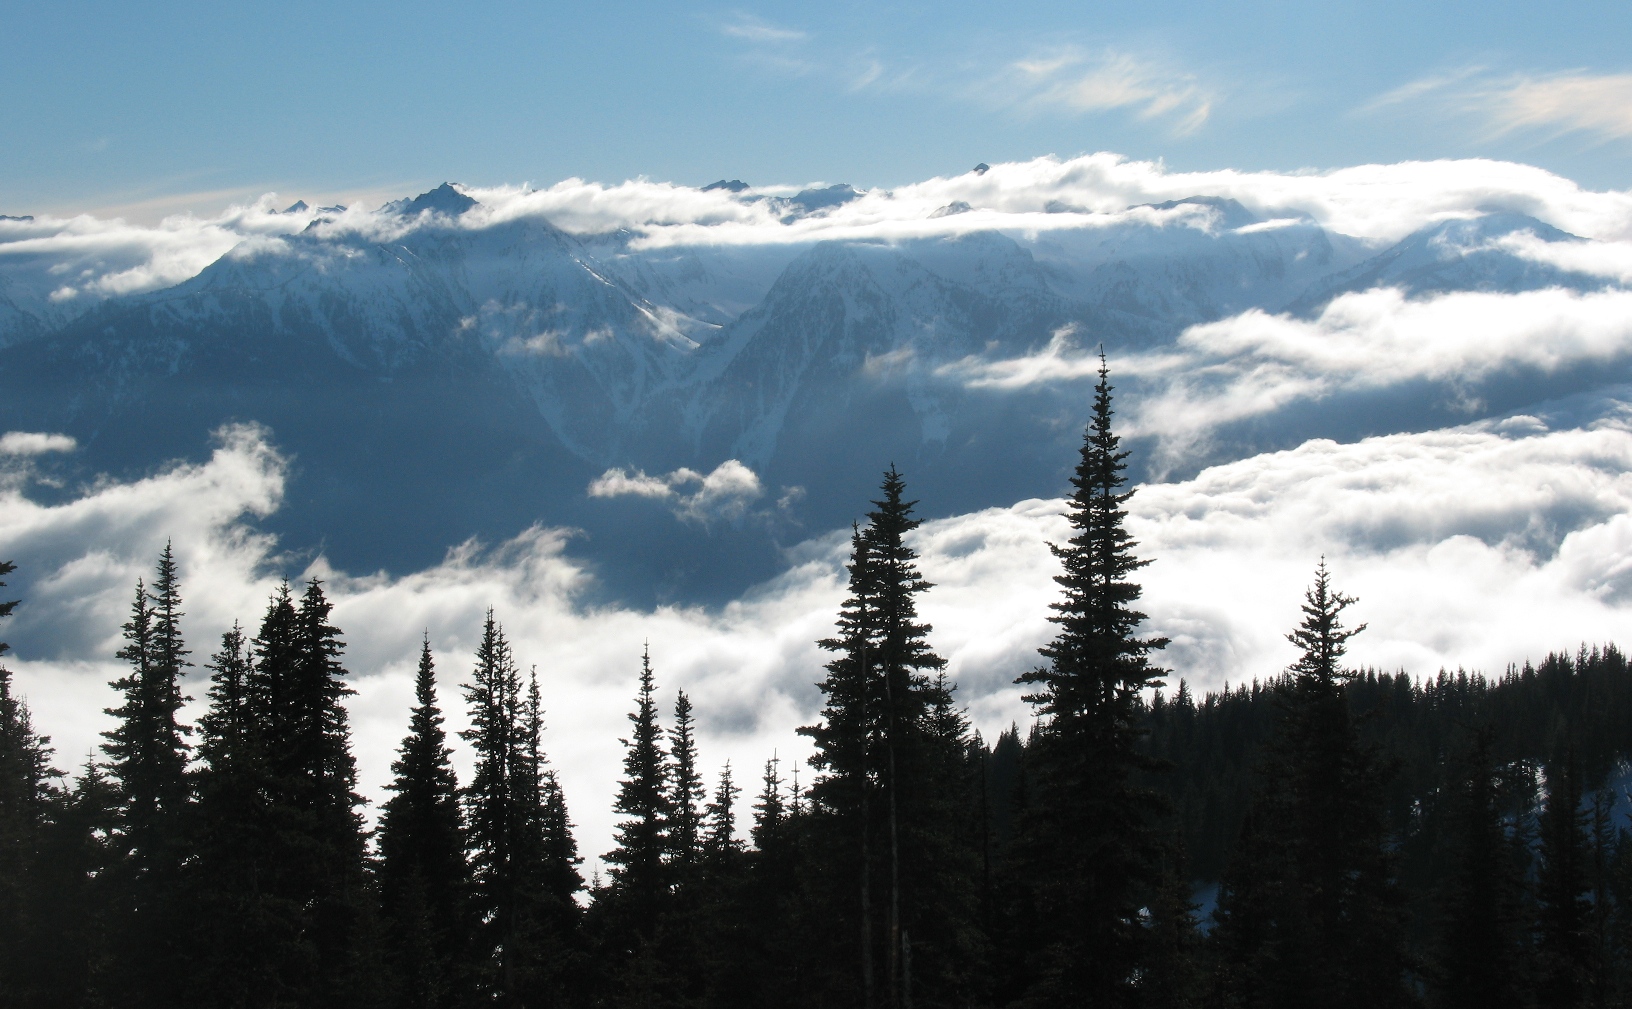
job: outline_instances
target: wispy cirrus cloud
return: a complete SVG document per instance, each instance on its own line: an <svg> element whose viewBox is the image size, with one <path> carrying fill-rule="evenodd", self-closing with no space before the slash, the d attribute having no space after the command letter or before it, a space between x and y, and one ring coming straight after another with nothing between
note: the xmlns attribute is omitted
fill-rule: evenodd
<svg viewBox="0 0 1632 1009"><path fill-rule="evenodd" d="M1518 134L1535 134L1549 139L1573 133L1587 134L1602 142L1632 138L1632 73L1595 73L1583 69L1551 74L1502 74L1477 66L1416 80L1389 92L1362 107L1361 112L1375 112L1397 107L1434 107L1445 113L1477 121L1485 136L1492 139Z"/></svg>
<svg viewBox="0 0 1632 1009"><path fill-rule="evenodd" d="M1035 108L1051 108L1086 114L1125 111L1140 120L1165 122L1174 136L1187 136L1203 128L1219 99L1218 92L1202 84L1195 75L1131 53L1109 50L1096 54L1073 47L1034 55L1011 63L1004 74L1006 89L1018 104Z"/></svg>
<svg viewBox="0 0 1632 1009"><path fill-rule="evenodd" d="M755 43L785 43L802 41L808 37L807 33L801 30L777 25L750 15L740 14L719 26L719 31L729 37Z"/></svg>

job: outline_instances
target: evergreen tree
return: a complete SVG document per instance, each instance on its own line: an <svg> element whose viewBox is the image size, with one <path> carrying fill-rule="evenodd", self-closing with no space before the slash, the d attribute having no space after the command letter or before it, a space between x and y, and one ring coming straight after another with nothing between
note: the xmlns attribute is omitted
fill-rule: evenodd
<svg viewBox="0 0 1632 1009"><path fill-rule="evenodd" d="M683 690L677 693L673 726L669 732L670 773L669 800L670 813L667 834L671 872L677 885L689 884L700 853L702 821L699 805L706 793L697 764L697 757L691 701Z"/></svg>
<svg viewBox="0 0 1632 1009"><path fill-rule="evenodd" d="M705 832L701 847L704 864L713 872L722 869L736 858L743 850L742 841L736 837L734 805L742 789L734 784L731 766L729 760L722 769L716 789L704 812Z"/></svg>
<svg viewBox="0 0 1632 1009"><path fill-rule="evenodd" d="M0 1005L46 1004L40 974L42 949L35 942L41 931L40 914L48 909L49 899L56 896L43 891L39 876L60 797L51 780L61 774L50 767L52 752L49 738L36 733L26 701L14 692L12 674L2 660L10 646L0 641L0 994ZM0 601L0 619L12 614L18 601ZM16 570L13 563L0 561L0 578Z"/></svg>
<svg viewBox="0 0 1632 1009"><path fill-rule="evenodd" d="M212 671L208 711L199 720L201 766L195 773L198 808L194 846L196 856L191 889L197 898L198 965L191 980L192 1002L203 1006L236 1007L254 1005L267 994L281 991L279 968L293 923L273 885L280 848L271 831L266 800L274 788L265 759L263 740L267 711L244 632L237 623L223 635L220 648L205 666Z"/></svg>
<svg viewBox="0 0 1632 1009"><path fill-rule="evenodd" d="M522 744L513 791L518 824L515 869L518 885L518 983L528 1005L551 1006L573 1004L577 967L576 931L579 917L574 895L582 886L576 867L578 861L562 791L542 748L543 712L536 668L530 672L526 698L521 712Z"/></svg>
<svg viewBox="0 0 1632 1009"><path fill-rule="evenodd" d="M180 999L187 974L184 900L180 892L182 867L186 859L190 791L186 775L189 728L177 720L184 701L178 681L189 664L179 627L180 599L177 570L170 545L165 545L151 593L139 580L130 620L122 627L126 644L116 656L130 664L130 671L111 685L121 692L123 704L106 712L119 722L104 735L112 783L119 798L115 839L119 857L112 867L110 884L118 894L112 940L114 983L132 1005L171 1006Z"/></svg>
<svg viewBox="0 0 1632 1009"><path fill-rule="evenodd" d="M698 758L691 701L684 691L678 692L674 710L674 722L668 733L669 811L665 833L670 893L664 920L660 923L659 954L672 981L673 995L670 1001L689 1004L701 999L708 983L703 946L705 939L705 900L702 857L703 824L701 802L707 796L697 764Z"/></svg>
<svg viewBox="0 0 1632 1009"><path fill-rule="evenodd" d="M1450 868L1439 892L1438 968L1433 975L1436 1004L1452 1009L1514 1009L1525 1004L1522 966L1522 880L1518 874L1519 864L1503 824L1500 789L1492 754L1492 735L1487 729L1476 734L1463 761L1443 839L1450 856Z"/></svg>
<svg viewBox="0 0 1632 1009"><path fill-rule="evenodd" d="M375 973L373 906L344 697L348 696L339 630L330 623L331 604L314 578L297 605L286 583L275 592L247 655L238 629L228 632L212 665L211 711L205 721L204 766L200 776L201 834L199 871L204 891L206 962L198 973L198 1003L209 1005L297 1005L309 1007L368 1005L379 993Z"/></svg>
<svg viewBox="0 0 1632 1009"><path fill-rule="evenodd" d="M586 889L580 869L581 861L562 787L554 770L546 768L542 779L544 858L544 890L575 926L577 917L576 894Z"/></svg>
<svg viewBox="0 0 1632 1009"><path fill-rule="evenodd" d="M619 740L625 747L624 770L613 809L622 818L614 829L615 849L604 856L611 876L605 893L596 900L603 946L603 968L617 972L616 1001L628 1005L655 1005L673 985L657 947L658 925L666 921L670 909L670 867L665 858L672 815L671 769L658 716L648 647L643 653L635 711L627 715L634 729L630 738Z"/></svg>
<svg viewBox="0 0 1632 1009"><path fill-rule="evenodd" d="M628 717L633 726L632 738L621 740L625 748L624 774L613 810L625 818L615 828L616 848L604 857L610 865L612 895L628 922L640 933L658 919L667 893L667 871L664 863L665 833L671 818L670 769L654 697L655 688L648 649L643 652L636 708Z"/></svg>
<svg viewBox="0 0 1632 1009"><path fill-rule="evenodd" d="M1371 750L1360 741L1343 689L1351 675L1339 665L1349 639L1365 628L1345 629L1340 614L1356 600L1333 590L1323 561L1303 604L1304 621L1287 638L1301 650L1283 692L1284 715L1264 771L1265 783L1220 901L1220 924L1214 935L1222 962L1252 966L1233 995L1240 1002L1278 1006L1388 1007L1414 1001L1407 979L1403 903L1395 882L1384 807L1384 774Z"/></svg>
<svg viewBox="0 0 1632 1009"><path fill-rule="evenodd" d="M1589 813L1582 805L1582 791L1576 755L1571 751L1547 768L1547 794L1539 822L1539 856L1536 880L1537 916L1538 1000L1550 1009L1569 1009L1587 1005L1595 972L1590 873L1592 858L1589 835Z"/></svg>
<svg viewBox="0 0 1632 1009"><path fill-rule="evenodd" d="M1112 427L1111 388L1103 355L1093 409L1066 508L1073 534L1067 543L1050 547L1065 569L1056 577L1064 596L1052 605L1057 634L1040 652L1049 664L1018 678L1033 691L1025 698L1038 707L1039 724L1032 763L1033 813L1026 826L1027 871L1035 875L1039 919L1051 941L1042 952L1028 1001L1038 1005L1127 1005L1133 999L1150 938L1137 913L1157 880L1163 845L1156 828L1157 796L1139 780L1154 765L1140 753L1141 695L1161 673L1148 662L1149 653L1166 646L1166 639L1140 637L1136 632L1147 617L1135 607L1143 589L1131 577L1149 561L1134 556L1135 541L1126 529L1126 458Z"/></svg>
<svg viewBox="0 0 1632 1009"><path fill-rule="evenodd" d="M975 877L978 867L971 816L977 792L973 770L966 763L967 727L940 672L946 663L928 645L929 626L918 621L916 597L932 587L919 573L907 538L918 525L900 473L890 467L865 528L853 529L849 592L840 612L836 636L819 643L833 654L820 687L826 700L821 723L799 730L816 744L810 763L819 772L810 792L811 812L798 818L811 837L806 871L827 969L822 999L894 1006L969 994L969 970L979 957Z"/></svg>
<svg viewBox="0 0 1632 1009"><path fill-rule="evenodd" d="M297 624L293 710L295 731L285 738L293 747L280 756L293 759L281 767L299 809L310 816L310 837L315 855L303 886L312 911L309 934L317 955L311 1005L351 1005L372 996L374 922L370 918L372 899L366 872L365 834L360 810L363 800L356 793L356 765L350 749L349 716L342 700L355 692L346 686L339 629L329 622L332 606L315 577L302 595Z"/></svg>
<svg viewBox="0 0 1632 1009"><path fill-rule="evenodd" d="M0 601L0 620L10 616L21 600L12 600L10 601ZM10 561L0 561L0 578L10 574L16 570L15 563ZM10 650L9 644L0 640L0 657ZM0 588L4 588L6 583L0 580Z"/></svg>
<svg viewBox="0 0 1632 1009"><path fill-rule="evenodd" d="M422 644L409 730L392 765L391 797L383 806L378 833L379 868L378 881L388 940L386 961L396 980L396 1004L408 1009L458 1006L464 998L469 937L468 869L465 862L462 818L456 781L436 691L434 662L427 635Z"/></svg>
<svg viewBox="0 0 1632 1009"><path fill-rule="evenodd" d="M825 699L821 723L798 729L815 743L809 763L818 773L811 789L811 829L818 837L813 849L840 892L827 894L827 917L838 933L828 938L839 962L855 961L851 984L858 990L862 1006L872 1006L877 996L877 939L884 924L877 921L873 875L879 847L876 840L877 795L884 726L883 683L879 667L877 585L868 536L853 525L851 557L847 565L850 592L840 608L836 636L818 641L819 646L835 655L826 665L826 677L817 684Z"/></svg>
<svg viewBox="0 0 1632 1009"><path fill-rule="evenodd" d="M1169 847L1170 856L1163 860L1159 885L1149 908L1150 948L1143 972L1139 1003L1146 1009L1188 1009L1201 1004L1204 994L1201 954L1201 936L1182 841L1173 841Z"/></svg>
<svg viewBox="0 0 1632 1009"><path fill-rule="evenodd" d="M479 952L487 977L483 986L500 1005L514 1005L517 995L518 914L522 883L516 870L521 818L514 802L524 743L518 719L521 704L519 675L510 647L490 608L486 615L471 683L464 688L472 727L460 734L471 745L475 755L474 774L465 794L469 832L468 841L479 929Z"/></svg>
<svg viewBox="0 0 1632 1009"><path fill-rule="evenodd" d="M952 705L949 687L941 674L946 662L928 646L929 625L919 622L915 598L933 587L917 571L915 554L905 539L920 523L912 514L916 502L904 500L904 482L893 466L886 474L865 531L867 562L873 580L880 715L878 790L882 853L877 877L888 896L880 937L884 946L875 960L884 974L879 994L891 1005L958 1000L970 991L969 968L981 959L981 939L975 926L974 876L978 870L962 803L973 795L961 777L967 727Z"/></svg>
<svg viewBox="0 0 1632 1009"><path fill-rule="evenodd" d="M23 969L10 991L17 1005L36 1007L72 1007L128 1004L119 980L110 977L106 961L109 944L107 933L112 902L120 897L106 884L118 858L116 829L119 797L101 768L90 759L72 789L51 789L51 810L30 875L28 927L12 952Z"/></svg>
<svg viewBox="0 0 1632 1009"><path fill-rule="evenodd" d="M502 1005L570 1005L578 976L578 909L573 895L583 888L565 797L542 749L543 711L535 668L524 691L519 670L503 631L490 609L486 616L471 683L464 688L472 726L461 734L476 753L474 775L464 793L477 929L476 955L484 997Z"/></svg>

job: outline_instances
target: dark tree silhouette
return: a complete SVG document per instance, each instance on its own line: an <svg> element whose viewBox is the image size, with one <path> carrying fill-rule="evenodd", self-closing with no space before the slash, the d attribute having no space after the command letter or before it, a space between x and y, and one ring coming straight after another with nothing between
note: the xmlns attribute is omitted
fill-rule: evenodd
<svg viewBox="0 0 1632 1009"><path fill-rule="evenodd" d="M427 635L422 643L409 728L391 768L394 778L388 789L393 793L383 806L378 833L378 883L387 939L385 961L396 979L394 1002L405 1009L438 1009L460 1005L466 998L470 932L469 873L464 854L464 832L457 785L437 697L434 662Z"/></svg>
<svg viewBox="0 0 1632 1009"><path fill-rule="evenodd" d="M1073 532L1069 542L1051 548L1065 570L1055 578L1064 591L1050 619L1059 627L1054 640L1039 651L1049 664L1018 678L1033 691L1025 698L1037 707L1039 722L1030 763L1032 804L1022 841L1026 870L1034 878L1038 917L1051 941L1040 951L1028 1000L1036 1005L1127 1005L1133 1000L1150 939L1137 914L1158 881L1162 852L1157 796L1139 777L1153 765L1140 751L1142 692L1159 682L1160 671L1149 664L1148 654L1165 646L1167 640L1137 635L1146 615L1135 608L1142 591L1131 576L1149 562L1136 556L1133 536L1126 530L1126 453L1112 427L1111 386L1103 356L1091 415L1066 512Z"/></svg>

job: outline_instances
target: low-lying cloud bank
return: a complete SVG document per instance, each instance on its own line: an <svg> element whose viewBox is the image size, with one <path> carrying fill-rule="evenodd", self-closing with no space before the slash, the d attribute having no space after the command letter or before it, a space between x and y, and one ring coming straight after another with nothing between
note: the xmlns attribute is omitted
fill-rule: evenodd
<svg viewBox="0 0 1632 1009"><path fill-rule="evenodd" d="M1445 386L1452 397L1461 399L1468 413L1478 413L1480 384L1500 374L1535 375L1632 359L1632 292L1614 290L1584 294L1555 288L1514 294L1463 292L1410 300L1396 289L1382 288L1338 297L1313 320L1255 310L1185 330L1171 351L1126 360L1122 371L1154 381L1155 393L1139 400L1131 430L1163 438L1166 452L1176 456L1224 424L1275 413L1297 402L1318 402L1339 394L1366 393L1422 382ZM1056 367L1067 371L1072 359L1055 350Z"/></svg>
<svg viewBox="0 0 1632 1009"><path fill-rule="evenodd" d="M887 241L997 229L1017 233L1104 227L1133 218L1209 229L1216 215L1192 204L1155 212L1148 205L1197 195L1232 198L1266 219L1308 216L1331 230L1381 244L1443 219L1473 216L1495 209L1525 213L1574 234L1602 241L1632 241L1632 191L1594 192L1539 168L1506 162L1471 160L1367 165L1322 172L1171 171L1159 162L1134 161L1107 152L1064 159L1048 156L886 189L877 188L812 213L796 213L787 201L804 187L766 184L741 194L638 179L611 185L572 178L541 189L526 185L463 187L482 206L458 218L455 226L475 230L523 218L545 219L574 234L605 234L627 228L634 248L694 245L766 245L838 240ZM189 278L242 242L261 252L277 252L280 238L315 226L316 233L387 241L446 218L430 213L410 217L363 208L279 211L271 194L208 219L178 214L150 228L83 215L71 218L0 219L0 269L13 277L11 296L23 295L67 311L105 297L167 287Z"/></svg>
<svg viewBox="0 0 1632 1009"><path fill-rule="evenodd" d="M253 629L279 573L326 579L349 644L346 659L358 691L351 704L364 791L377 799L404 727L419 636L428 629L440 665L442 697L455 728L463 722L459 692L487 606L505 623L522 663L538 665L549 713L548 748L562 774L587 853L605 850L611 830L610 803L640 650L648 642L665 698L681 686L693 695L701 721L704 763L716 768L729 758L747 774L774 751L793 762L806 751L793 729L815 717L822 654L813 642L829 633L843 592L844 530L792 549L786 572L717 611L667 606L650 612L583 604L587 575L564 553L570 531L537 528L498 546L463 545L436 566L401 578L334 571L324 560L294 563L252 525L280 504L286 464L262 428L224 430L212 459L132 483L99 485L63 505L42 505L25 496L21 470L0 485L0 555L20 564L13 586L25 601L2 631L15 648L11 663L44 731L55 736L61 766L73 768L96 746L131 588L171 537L182 565L188 639L200 664L235 619ZM1281 634L1296 621L1298 600L1318 556L1326 555L1342 588L1361 597L1354 619L1371 624L1352 649L1354 661L1426 674L1458 665L1490 671L1584 641L1632 640L1632 408L1608 400L1587 427L1552 430L1543 418L1527 417L1343 445L1322 441L1205 470L1191 481L1146 485L1133 497L1130 525L1153 564L1142 573L1152 628L1175 641L1162 661L1199 690L1276 673L1292 656ZM1058 591L1047 543L1067 536L1061 501L1034 500L926 523L914 539L932 589L922 607L972 717L987 734L1028 715L1013 682L1050 634L1047 605ZM188 693L204 696L203 673L195 668Z"/></svg>
<svg viewBox="0 0 1632 1009"><path fill-rule="evenodd" d="M1465 292L1410 298L1396 288L1376 288L1337 297L1313 319L1253 309L1218 321L1189 327L1170 348L1119 357L1112 366L1119 381L1136 380L1142 393L1127 410L1127 433L1158 438L1158 470L1196 453L1219 429L1236 422L1273 416L1294 406L1320 403L1337 396L1375 395L1410 386L1433 386L1449 409L1470 417L1486 410L1480 396L1485 383L1501 377L1529 378L1632 362L1632 292L1617 289L1583 292L1555 288L1514 293ZM994 360L972 357L938 367L937 376L971 388L1004 391L1093 379L1100 358L1073 327L1064 327L1032 355ZM1545 255L1605 272L1618 267L1611 255L1569 257L1585 249L1576 243L1533 243L1519 235L1511 245L1538 258Z"/></svg>

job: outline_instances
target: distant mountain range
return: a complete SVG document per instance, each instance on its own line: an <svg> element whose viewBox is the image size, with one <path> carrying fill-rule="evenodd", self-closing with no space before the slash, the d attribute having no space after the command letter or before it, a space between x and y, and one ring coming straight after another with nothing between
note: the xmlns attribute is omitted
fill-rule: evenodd
<svg viewBox="0 0 1632 1009"><path fill-rule="evenodd" d="M127 476L207 452L211 432L231 420L264 423L293 462L288 502L268 523L292 549L319 549L350 570L422 566L470 535L494 542L537 522L578 526L608 593L636 601L724 599L780 564L779 546L845 525L863 510L883 467L899 464L927 514L946 514L1060 492L1079 439L1087 386L1072 384L1003 389L967 387L946 366L1034 354L1064 334L1085 352L1102 343L1111 356L1168 345L1186 328L1254 308L1312 316L1342 293L1393 285L1412 295L1469 290L1598 289L1606 281L1541 265L1505 250L1496 239L1525 231L1548 243L1576 239L1532 218L1506 212L1438 223L1381 250L1299 218L1264 222L1234 200L1195 197L1073 228L879 240L655 246L629 232L573 235L538 216L467 225L476 200L452 185L377 210L366 227L338 227L325 207L300 234L247 241L178 286L93 303L53 301L45 283L0 264L0 429L70 433L80 450L39 464L65 486L99 472ZM675 517L655 493L592 497L587 488L610 469L696 482L732 458L753 469L759 486L736 486L735 508ZM827 212L857 196L847 185L776 198L784 221ZM707 187L762 200L736 180ZM1364 418L1342 421L1363 434Z"/></svg>

